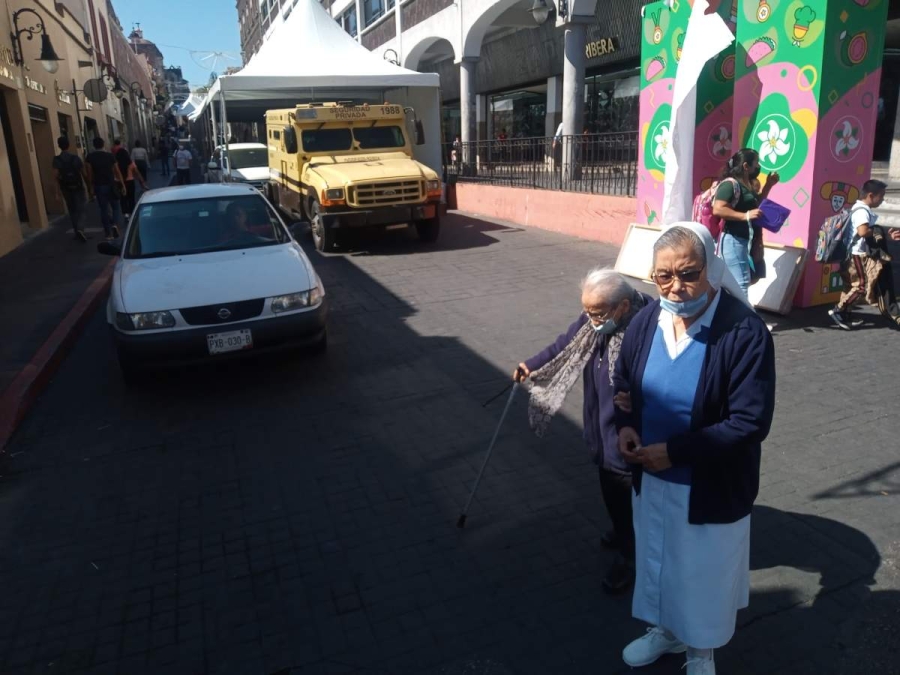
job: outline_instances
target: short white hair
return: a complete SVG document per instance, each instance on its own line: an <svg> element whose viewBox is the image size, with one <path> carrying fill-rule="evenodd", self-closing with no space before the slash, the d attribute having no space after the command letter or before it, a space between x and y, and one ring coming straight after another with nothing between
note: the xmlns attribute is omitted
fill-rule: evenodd
<svg viewBox="0 0 900 675"><path fill-rule="evenodd" d="M590 295L598 295L613 306L632 296L633 290L626 278L614 270L609 268L597 267L588 272L581 282L581 291Z"/></svg>

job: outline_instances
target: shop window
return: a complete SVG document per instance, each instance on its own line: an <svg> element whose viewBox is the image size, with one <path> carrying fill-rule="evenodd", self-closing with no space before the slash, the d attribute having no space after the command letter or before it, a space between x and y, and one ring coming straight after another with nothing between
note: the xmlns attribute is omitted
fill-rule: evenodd
<svg viewBox="0 0 900 675"><path fill-rule="evenodd" d="M338 18L338 22L347 33L353 37L357 37L358 27L356 6L352 5L349 9L342 13Z"/></svg>
<svg viewBox="0 0 900 675"><path fill-rule="evenodd" d="M363 0L363 12L365 20L365 25L368 26L383 15L386 11L385 4L385 0Z"/></svg>
<svg viewBox="0 0 900 675"><path fill-rule="evenodd" d="M586 126L591 133L632 132L638 130L639 116L640 77L631 73L621 73L608 76L598 76L586 79L586 101L585 114Z"/></svg>

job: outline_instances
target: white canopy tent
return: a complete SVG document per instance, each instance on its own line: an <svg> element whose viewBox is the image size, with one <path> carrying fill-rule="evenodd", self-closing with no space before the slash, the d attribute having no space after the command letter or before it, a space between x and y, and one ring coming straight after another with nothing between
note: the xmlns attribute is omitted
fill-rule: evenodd
<svg viewBox="0 0 900 675"><path fill-rule="evenodd" d="M399 67L368 50L347 34L316 0L300 0L289 16L239 73L218 77L201 108L201 114L208 113L213 127L230 122L263 122L265 110L291 107L304 102L349 101L375 103L389 102L412 107L424 125L427 144L415 148L416 158L437 171L441 170L440 77L433 73L420 73Z"/></svg>

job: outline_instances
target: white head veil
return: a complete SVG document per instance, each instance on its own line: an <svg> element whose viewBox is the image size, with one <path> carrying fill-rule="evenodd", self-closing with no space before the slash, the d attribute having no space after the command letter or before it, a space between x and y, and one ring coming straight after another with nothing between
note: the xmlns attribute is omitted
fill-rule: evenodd
<svg viewBox="0 0 900 675"><path fill-rule="evenodd" d="M722 259L716 256L714 241L708 229L702 225L691 221L673 222L665 227L664 231L674 227L682 227L689 230L699 237L704 246L706 254L706 261L707 277L711 285L718 290L723 288L750 308L754 309L745 296L743 291L735 278L729 270Z"/></svg>

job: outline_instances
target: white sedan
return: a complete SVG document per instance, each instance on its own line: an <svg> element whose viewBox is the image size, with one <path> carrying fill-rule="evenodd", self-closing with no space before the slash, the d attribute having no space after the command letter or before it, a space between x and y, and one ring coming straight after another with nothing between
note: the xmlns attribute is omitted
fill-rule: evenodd
<svg viewBox="0 0 900 675"><path fill-rule="evenodd" d="M270 203L255 189L247 185L211 184L166 188L145 193L135 209L121 245L117 241L98 244L99 252L118 256L107 308L107 317L123 375L129 380L151 365L223 358L266 350L307 347L323 350L327 344L325 290L314 268Z"/></svg>

